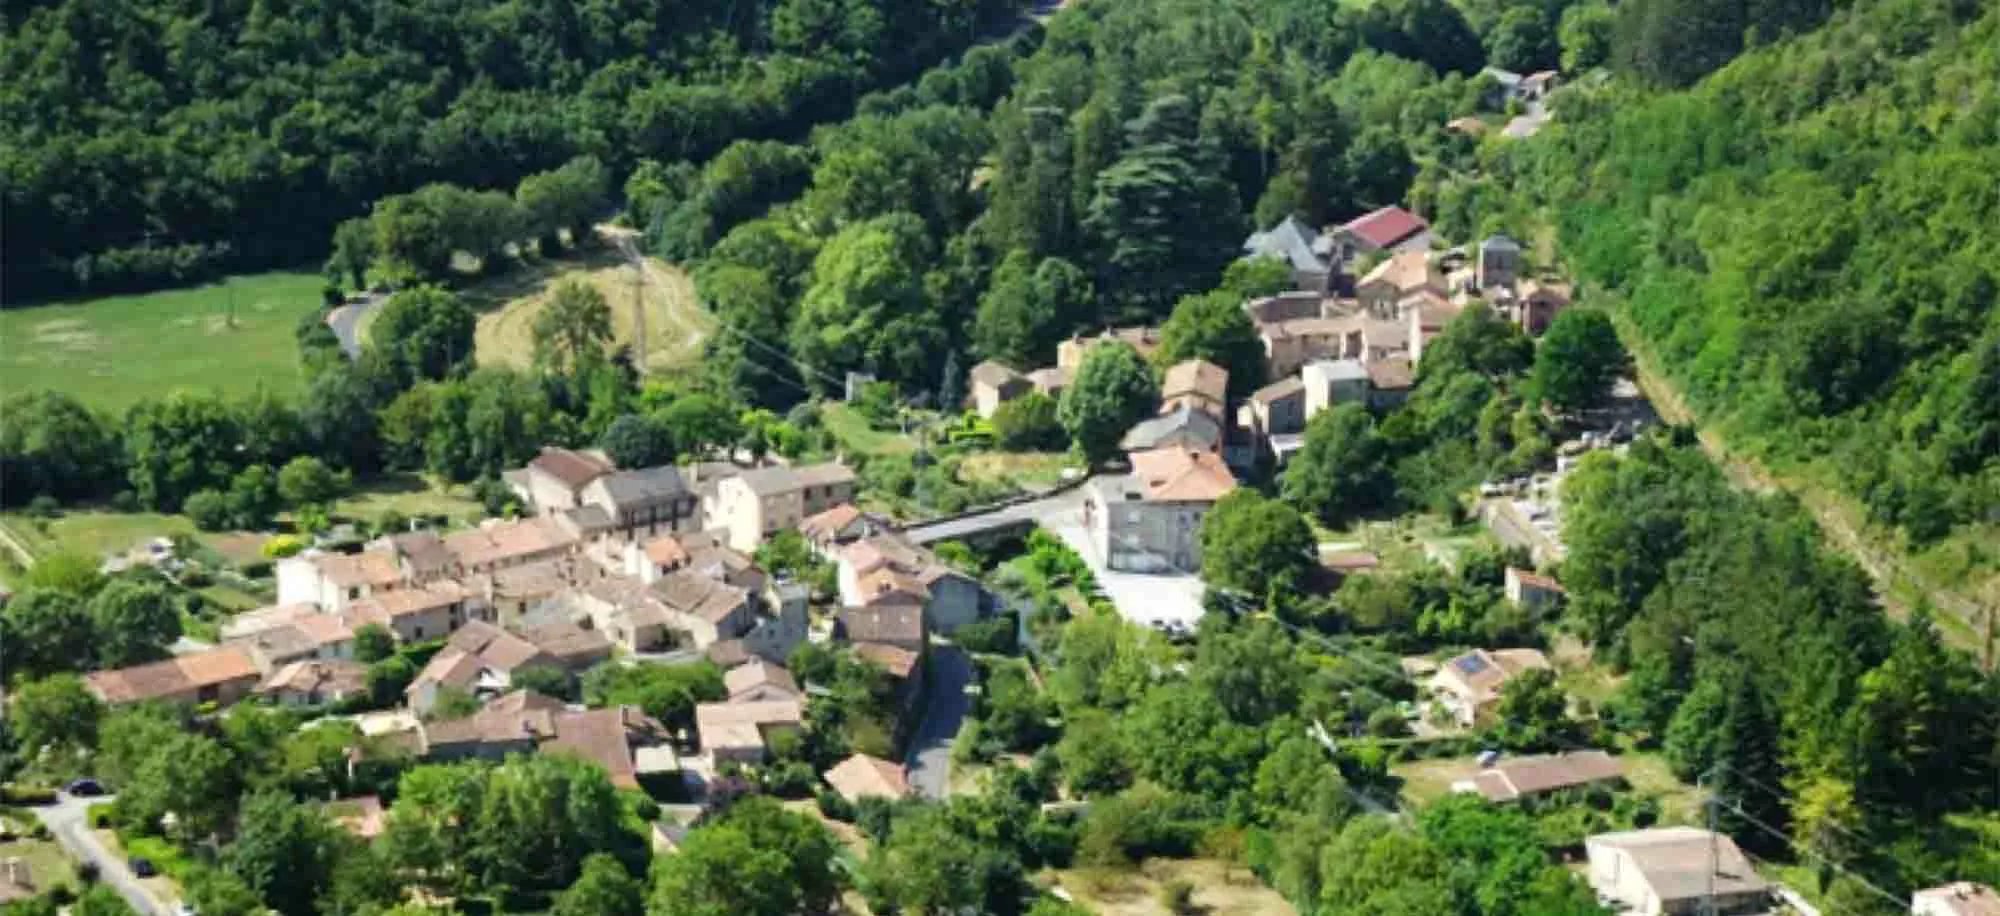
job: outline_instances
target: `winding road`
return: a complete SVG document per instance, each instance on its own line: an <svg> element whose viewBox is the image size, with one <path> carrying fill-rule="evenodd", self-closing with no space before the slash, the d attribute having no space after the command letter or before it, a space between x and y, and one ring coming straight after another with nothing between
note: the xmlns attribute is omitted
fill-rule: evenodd
<svg viewBox="0 0 2000 916"><path fill-rule="evenodd" d="M357 298L328 312L326 322L337 338L342 349L352 361L359 358L362 346L362 342L359 335L361 320L367 313L384 304L393 293L370 291Z"/></svg>
<svg viewBox="0 0 2000 916"><path fill-rule="evenodd" d="M937 643L930 651L925 679L926 705L924 717L911 743L906 768L908 782L926 798L943 799L949 791L950 757L953 742L970 710L970 700L965 689L973 680L973 666L967 654L957 646Z"/></svg>

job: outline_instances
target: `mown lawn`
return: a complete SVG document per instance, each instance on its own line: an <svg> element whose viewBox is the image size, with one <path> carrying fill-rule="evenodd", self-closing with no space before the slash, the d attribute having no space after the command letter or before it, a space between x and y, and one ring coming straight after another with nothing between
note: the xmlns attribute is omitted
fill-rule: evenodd
<svg viewBox="0 0 2000 916"><path fill-rule="evenodd" d="M842 448L851 453L872 456L912 453L916 445L913 440L897 431L877 429L871 426L867 419L844 403L827 402L820 409L821 420L841 444Z"/></svg>
<svg viewBox="0 0 2000 916"><path fill-rule="evenodd" d="M483 513L483 506L470 495L468 488L437 483L417 474L400 473L384 475L359 482L354 491L334 504L331 514L372 523L387 511L393 510L409 518L434 515L445 515L456 525Z"/></svg>
<svg viewBox="0 0 2000 916"><path fill-rule="evenodd" d="M1213 859L1150 859L1135 868L1077 868L1046 873L1079 904L1102 916L1173 916L1159 901L1160 888L1173 879L1186 880L1194 886L1192 902L1199 912L1212 916L1288 916L1297 912L1291 904L1257 878L1246 866L1231 866Z"/></svg>
<svg viewBox="0 0 2000 916"><path fill-rule="evenodd" d="M320 308L323 279L316 274L278 272L241 276L199 287L134 295L106 297L0 310L0 392L45 388L67 392L96 407L118 411L140 400L183 388L243 395L261 386L291 396L304 388L293 332L301 316Z"/></svg>
<svg viewBox="0 0 2000 916"><path fill-rule="evenodd" d="M67 511L58 518L43 520L16 513L0 514L0 523L32 552L39 556L60 550L69 550L96 557L127 551L155 537L168 537L178 534L199 536L193 524L186 516L142 512L127 513L93 510Z"/></svg>

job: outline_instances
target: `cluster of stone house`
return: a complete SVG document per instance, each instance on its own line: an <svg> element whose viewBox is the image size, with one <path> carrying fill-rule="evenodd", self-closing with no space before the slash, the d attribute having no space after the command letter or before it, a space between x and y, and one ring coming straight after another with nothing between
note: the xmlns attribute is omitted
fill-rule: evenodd
<svg viewBox="0 0 2000 916"><path fill-rule="evenodd" d="M1504 236L1491 236L1469 249L1433 250L1434 237L1420 216L1388 206L1322 234L1290 217L1273 229L1252 235L1245 243L1245 256L1280 258L1292 268L1294 291L1247 302L1244 307L1264 345L1269 382L1252 394L1234 419L1263 453L1281 462L1302 446L1304 425L1320 412L1345 403L1358 403L1378 412L1399 406L1410 393L1426 347L1456 316L1475 303L1483 303L1528 334L1539 335L1571 298L1568 285L1526 276L1519 244ZM1374 265L1356 275L1358 268L1372 259Z"/></svg>
<svg viewBox="0 0 2000 916"><path fill-rule="evenodd" d="M285 705L325 706L367 691L367 668L354 658L357 629L381 625L397 643L443 642L405 690L402 717L372 735L424 759L491 757L547 749L571 750L602 763L621 786L641 776L763 761L776 735L804 727L806 693L781 665L809 635L809 589L760 570L750 552L775 533L794 529L837 568L839 612L830 636L889 675L904 713L921 701L928 639L979 619L991 606L980 583L853 506L855 475L842 465L743 467L723 463L623 471L599 454L550 448L507 477L528 514L449 534L416 531L384 536L351 554L312 552L277 563L278 603L229 620L220 646L147 665L89 675L90 688L109 704L156 701L220 707L261 694ZM616 656L673 664L705 657L724 667L730 697L696 710L696 735L672 736L634 709L580 710L518 688L517 677L535 667L577 675ZM836 790L853 797L907 792L898 765L859 756L827 775ZM465 694L483 703L477 714L448 721L433 720L442 698Z"/></svg>

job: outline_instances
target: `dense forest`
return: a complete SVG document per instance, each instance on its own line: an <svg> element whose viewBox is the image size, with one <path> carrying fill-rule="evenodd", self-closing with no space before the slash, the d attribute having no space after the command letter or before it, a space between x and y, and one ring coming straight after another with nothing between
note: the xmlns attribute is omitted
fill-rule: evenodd
<svg viewBox="0 0 2000 916"><path fill-rule="evenodd" d="M1920 547L1967 523L1992 522L2000 505L2000 212L2000 15L1989 3L1898 1L1857 4L1816 34L1744 56L1691 91L1656 94L1625 88L1567 95L1551 142L1520 148L1460 196L1512 186L1528 189L1559 226L1563 250L1585 280L1624 299L1632 321L1695 405L1768 460L1817 467L1865 505L1876 520Z"/></svg>
<svg viewBox="0 0 2000 916"><path fill-rule="evenodd" d="M290 2L286 0L69 0L7 5L0 55L0 184L5 190L4 277L10 302L69 291L141 288L184 282L220 271L318 260L337 220L363 213L373 200L436 180L492 189L587 154L623 174L641 157L705 159L734 139L800 137L814 123L838 116L871 86L899 82L1012 19L1016 7L1004 2L929 3L894 0L785 0L776 3L492 0Z"/></svg>

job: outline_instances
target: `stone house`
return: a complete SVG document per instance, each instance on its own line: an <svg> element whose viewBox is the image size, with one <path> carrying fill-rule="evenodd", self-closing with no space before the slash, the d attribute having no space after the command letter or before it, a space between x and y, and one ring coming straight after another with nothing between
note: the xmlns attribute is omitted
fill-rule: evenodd
<svg viewBox="0 0 2000 916"><path fill-rule="evenodd" d="M1131 454L1132 472L1124 475L1099 475L1086 484L1085 527L1110 569L1139 572L1193 571L1200 567L1200 524L1207 511L1237 483L1222 459L1212 452L1171 448Z"/></svg>
<svg viewBox="0 0 2000 916"><path fill-rule="evenodd" d="M1290 268L1293 290L1321 292L1328 290L1331 271L1328 255L1330 250L1329 242L1321 239L1319 232L1294 215L1288 215L1271 229L1254 232L1243 242L1242 251L1245 258L1269 257L1283 262Z"/></svg>
<svg viewBox="0 0 2000 916"><path fill-rule="evenodd" d="M1373 254L1428 250L1433 238L1428 224L1420 217L1400 207L1390 206L1377 209L1352 220L1333 231L1330 248L1335 265L1347 266L1358 258Z"/></svg>
<svg viewBox="0 0 2000 916"><path fill-rule="evenodd" d="M313 707L336 703L366 692L367 666L350 659L294 661L272 670L253 690L256 695L268 698L285 707Z"/></svg>
<svg viewBox="0 0 2000 916"><path fill-rule="evenodd" d="M854 499L855 477L852 470L835 462L798 468L775 466L745 471L718 484L714 503L707 507L707 529L725 529L729 547L748 553L777 532L795 527L807 517Z"/></svg>
<svg viewBox="0 0 2000 916"><path fill-rule="evenodd" d="M992 360L987 360L975 365L969 373L971 398L979 416L990 419L1001 404L1024 395L1033 389L1033 383L1012 368Z"/></svg>
<svg viewBox="0 0 2000 916"><path fill-rule="evenodd" d="M1529 670L1553 670L1545 655L1536 649L1516 649L1492 650L1478 649L1454 658L1439 666L1427 685L1431 693L1461 727L1469 728L1490 716L1500 699L1505 684L1520 673Z"/></svg>
<svg viewBox="0 0 2000 916"><path fill-rule="evenodd" d="M1723 916L1768 912L1770 905L1770 888L1731 838L1693 827L1663 827L1589 836L1585 841L1589 883L1601 898L1617 902L1619 911L1637 916L1680 916L1707 913Z"/></svg>
<svg viewBox="0 0 2000 916"><path fill-rule="evenodd" d="M978 580L939 561L933 553L894 534L880 534L856 542L841 550L837 572L841 604L852 609L903 604L919 608L929 630L946 634L981 617L985 593Z"/></svg>
<svg viewBox="0 0 2000 916"><path fill-rule="evenodd" d="M1074 336L1058 344L1058 361L1057 368L1073 372L1080 366L1086 353L1094 347L1110 343L1122 343L1132 347L1143 360L1150 360L1160 345L1160 329L1147 327L1111 328L1096 336L1090 337Z"/></svg>
<svg viewBox="0 0 2000 916"><path fill-rule="evenodd" d="M1304 418L1308 421L1319 414L1336 406L1351 403L1367 405L1369 395L1369 375L1366 368L1358 361L1351 359L1322 360L1309 363L1301 370Z"/></svg>
<svg viewBox="0 0 2000 916"><path fill-rule="evenodd" d="M225 645L211 649L180 655L161 661L119 669L91 672L85 675L85 687L101 702L113 706L150 702L189 706L212 703L219 707L229 706L248 696L264 677L251 654L241 646Z"/></svg>
<svg viewBox="0 0 2000 916"><path fill-rule="evenodd" d="M582 494L586 487L598 478L615 470L609 458L598 452L578 451L557 447L546 447L522 469L506 473L504 478L525 506L540 515L553 515L583 505Z"/></svg>
<svg viewBox="0 0 2000 916"><path fill-rule="evenodd" d="M658 466L639 470L609 472L601 475L584 487L580 496L582 504L602 509L608 517L611 531L627 540L697 530L702 522L700 498L674 466Z"/></svg>
<svg viewBox="0 0 2000 916"><path fill-rule="evenodd" d="M1221 367L1204 360L1194 359L1180 362L1167 369L1162 380L1160 414L1168 414L1182 407L1205 412L1219 420L1225 413L1229 372Z"/></svg>

